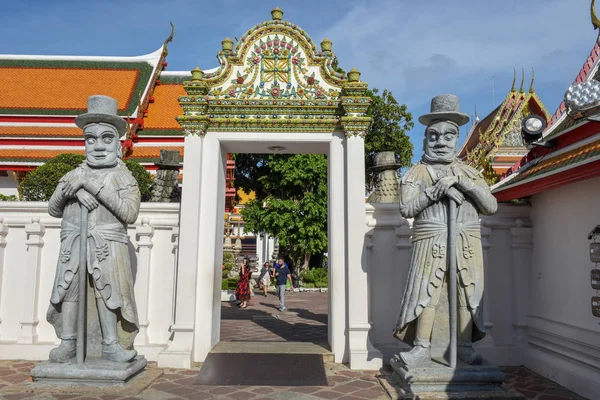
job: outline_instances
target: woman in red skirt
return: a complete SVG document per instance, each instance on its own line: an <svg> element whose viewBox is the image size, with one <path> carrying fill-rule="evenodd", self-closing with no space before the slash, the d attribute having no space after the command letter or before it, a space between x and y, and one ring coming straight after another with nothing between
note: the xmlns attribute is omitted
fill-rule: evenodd
<svg viewBox="0 0 600 400"><path fill-rule="evenodd" d="M249 265L249 261L247 257L245 257L242 262L239 275L239 279L236 287L235 294L236 298L239 303L239 308L247 308L247 301L250 300L250 280L252 272Z"/></svg>

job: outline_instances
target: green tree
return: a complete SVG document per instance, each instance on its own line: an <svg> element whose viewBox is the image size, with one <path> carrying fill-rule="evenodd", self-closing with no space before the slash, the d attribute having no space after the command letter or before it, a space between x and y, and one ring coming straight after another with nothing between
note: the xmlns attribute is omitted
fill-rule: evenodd
<svg viewBox="0 0 600 400"><path fill-rule="evenodd" d="M407 111L406 105L398 103L390 91L386 90L380 95L378 88L367 91L367 95L371 97L372 101L368 109L367 114L372 118L372 122L367 132L365 139L365 164L367 169L366 178L366 182L367 190L372 190L372 183L376 180L373 173L368 172L368 168L373 167L373 157L375 153L385 151L393 151L396 155L396 161L404 167L410 166L413 154L413 146L406 132L414 126L411 113Z"/></svg>
<svg viewBox="0 0 600 400"><path fill-rule="evenodd" d="M325 252L327 248L327 158L322 155L253 155L249 157L238 154L236 160L237 175L245 175L238 165L239 160L244 160L241 164L256 180L251 182L248 176L235 182L246 191L253 190L257 193L256 199L249 202L242 210L242 215L246 223L245 230L258 234L268 233L278 239L281 252L292 266L299 266L297 273L308 267L311 256Z"/></svg>
<svg viewBox="0 0 600 400"><path fill-rule="evenodd" d="M21 183L22 196L25 201L48 201L56 188L61 177L81 164L85 159L84 155L65 153L57 156L49 160L44 164L26 175L25 179ZM150 193L150 187L152 183L152 178L150 173L142 166L138 162L130 160L125 160L125 164L132 173L138 184L142 197L142 201L146 201Z"/></svg>

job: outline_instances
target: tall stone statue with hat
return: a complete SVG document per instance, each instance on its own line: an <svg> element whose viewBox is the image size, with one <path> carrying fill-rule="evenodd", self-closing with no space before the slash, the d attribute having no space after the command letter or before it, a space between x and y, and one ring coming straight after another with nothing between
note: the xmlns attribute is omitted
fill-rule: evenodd
<svg viewBox="0 0 600 400"><path fill-rule="evenodd" d="M49 214L62 219L60 252L47 317L61 340L60 345L50 351L50 363L73 363L76 357L79 363L83 363L86 356L86 339L95 336L101 339L101 345L96 358L117 363L129 363L136 358L137 352L133 348L133 340L139 328L128 245L127 225L136 222L140 206L140 193L136 181L121 159L122 152L119 137L125 133L126 123L117 113L117 101L111 97L96 95L88 98L88 112L77 117L74 122L82 129L85 142L85 161L74 170L63 176L49 202Z"/></svg>
<svg viewBox="0 0 600 400"><path fill-rule="evenodd" d="M418 121L426 126L423 148L424 154L420 162L408 170L401 180L400 211L405 218L414 218L412 242L412 252L408 276L394 332L395 337L413 346L411 350L399 353L391 362L411 366L429 362L431 357L431 340L434 323L437 319L449 319L450 363L452 368L456 368L456 359L468 364L481 364L482 358L472 347L473 342L482 339L485 334L483 319L483 298L484 284L483 261L479 214L490 215L496 212L497 204L481 174L456 158L460 127L469 121L469 116L459 111L459 97L447 94L434 97L431 103L431 112L420 117ZM448 311L437 308L443 296L447 296L449 306Z"/></svg>

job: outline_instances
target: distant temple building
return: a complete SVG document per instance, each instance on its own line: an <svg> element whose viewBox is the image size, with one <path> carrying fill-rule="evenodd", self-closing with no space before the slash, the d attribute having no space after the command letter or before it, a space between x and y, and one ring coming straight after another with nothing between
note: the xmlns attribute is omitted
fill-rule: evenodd
<svg viewBox="0 0 600 400"><path fill-rule="evenodd" d="M459 151L459 157L474 167L483 170L487 180L494 182L528 152L526 147L521 138L521 121L531 113L545 117L549 121L550 115L533 88L533 76L528 92L523 89L524 75L519 90L515 89L516 72L511 89L502 103L489 114L481 120L476 116L472 126L465 141Z"/></svg>

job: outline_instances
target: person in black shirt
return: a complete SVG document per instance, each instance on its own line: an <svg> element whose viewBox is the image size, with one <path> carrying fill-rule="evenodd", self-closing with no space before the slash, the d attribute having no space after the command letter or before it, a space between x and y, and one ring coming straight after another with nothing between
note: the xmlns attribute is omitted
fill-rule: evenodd
<svg viewBox="0 0 600 400"><path fill-rule="evenodd" d="M293 284L290 271L287 265L282 257L280 257L277 264L275 264L275 275L278 295L280 300L280 305L279 310L282 311L285 309L285 302L284 302L286 286L286 283L289 279L292 291L293 289Z"/></svg>

